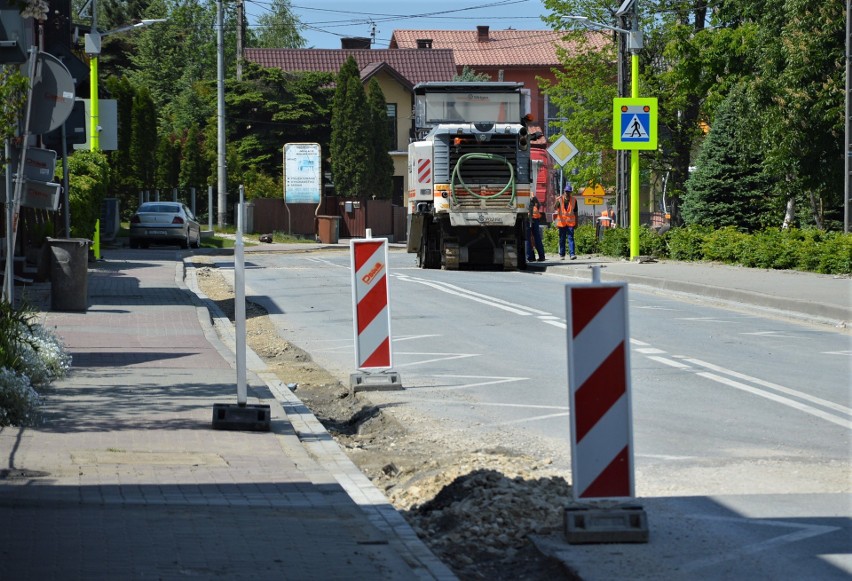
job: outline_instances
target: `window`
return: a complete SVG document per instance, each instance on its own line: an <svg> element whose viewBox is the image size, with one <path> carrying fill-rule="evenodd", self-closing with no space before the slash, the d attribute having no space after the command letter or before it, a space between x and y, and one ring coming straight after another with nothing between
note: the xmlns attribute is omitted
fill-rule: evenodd
<svg viewBox="0 0 852 581"><path fill-rule="evenodd" d="M392 151L398 150L397 125L397 105L394 103L389 103L387 106L388 128L389 132L389 141Z"/></svg>

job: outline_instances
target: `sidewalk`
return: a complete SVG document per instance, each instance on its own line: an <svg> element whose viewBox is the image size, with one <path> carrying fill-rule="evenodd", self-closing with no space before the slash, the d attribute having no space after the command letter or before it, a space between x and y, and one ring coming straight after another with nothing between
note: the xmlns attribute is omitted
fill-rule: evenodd
<svg viewBox="0 0 852 581"><path fill-rule="evenodd" d="M6 458L0 479L0 579L174 579L186 577L240 579L452 579L454 574L425 547L400 515L347 458L320 424L288 389L262 371L260 360L249 359L249 402L271 405L273 431L260 433L212 430L212 404L236 402L236 377L233 354L219 339L210 322L209 307L184 285L183 263L173 249L133 252L115 248L89 269L89 309L86 313L45 312L43 323L57 332L73 355L72 374L45 390L44 423L37 428L0 430L0 450Z"/></svg>

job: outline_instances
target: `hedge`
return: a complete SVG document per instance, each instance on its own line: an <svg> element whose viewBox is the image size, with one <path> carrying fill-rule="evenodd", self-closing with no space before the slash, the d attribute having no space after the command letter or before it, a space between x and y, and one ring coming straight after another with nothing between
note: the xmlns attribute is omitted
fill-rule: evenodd
<svg viewBox="0 0 852 581"><path fill-rule="evenodd" d="M852 234L809 229L766 230L748 234L731 227L714 230L708 227L691 225L685 227L673 228L662 234L643 226L639 231L640 255L686 261L710 261L769 269L788 269L831 274L852 275ZM596 238L594 225L585 225L575 228L575 243L578 254L601 254L628 259L630 242L628 228L606 229L602 239ZM545 231L545 248L550 255L557 252L558 231L552 226Z"/></svg>

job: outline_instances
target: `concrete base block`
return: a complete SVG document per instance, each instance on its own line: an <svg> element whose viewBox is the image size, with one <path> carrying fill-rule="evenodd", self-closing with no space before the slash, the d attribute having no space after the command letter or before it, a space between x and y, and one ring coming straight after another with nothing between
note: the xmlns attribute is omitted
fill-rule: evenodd
<svg viewBox="0 0 852 581"><path fill-rule="evenodd" d="M640 506L623 506L600 508L581 506L566 507L564 515L565 534L569 544L613 543L648 543L649 533L646 514Z"/></svg>
<svg viewBox="0 0 852 581"><path fill-rule="evenodd" d="M366 391L371 390L375 391L390 390L402 390L403 388L399 374L395 372L387 372L371 373L359 372L350 375L350 392Z"/></svg>
<svg viewBox="0 0 852 581"><path fill-rule="evenodd" d="M267 431L271 429L270 419L271 413L269 405L261 404L241 405L235 404L214 404L213 411L212 427L215 429L226 430L259 431Z"/></svg>

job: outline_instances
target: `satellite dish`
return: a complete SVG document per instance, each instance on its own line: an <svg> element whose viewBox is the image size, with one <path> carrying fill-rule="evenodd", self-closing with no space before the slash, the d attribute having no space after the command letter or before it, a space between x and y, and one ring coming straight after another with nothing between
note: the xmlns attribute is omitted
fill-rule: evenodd
<svg viewBox="0 0 852 581"><path fill-rule="evenodd" d="M61 126L71 113L75 100L75 94L74 81L69 71L58 58L48 53L40 52L38 56L37 72L32 91L29 130L31 134L40 134L47 133Z"/></svg>

